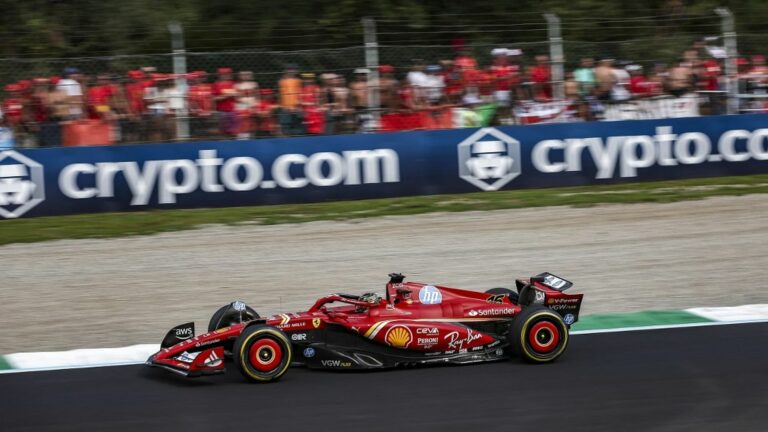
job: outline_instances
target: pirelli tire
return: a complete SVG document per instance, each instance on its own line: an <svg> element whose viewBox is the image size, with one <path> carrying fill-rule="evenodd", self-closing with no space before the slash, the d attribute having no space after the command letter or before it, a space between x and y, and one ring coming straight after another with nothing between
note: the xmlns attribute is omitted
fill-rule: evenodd
<svg viewBox="0 0 768 432"><path fill-rule="evenodd" d="M277 328L261 324L255 324L247 327L236 340L233 349L233 359L237 369L248 381L262 383L277 381L285 374L292 362L292 347L287 335Z"/></svg>
<svg viewBox="0 0 768 432"><path fill-rule="evenodd" d="M569 338L568 329L561 316L547 308L538 305L524 308L514 320L510 332L511 347L513 352L527 362L536 363L544 363L553 362L563 354L568 346Z"/></svg>

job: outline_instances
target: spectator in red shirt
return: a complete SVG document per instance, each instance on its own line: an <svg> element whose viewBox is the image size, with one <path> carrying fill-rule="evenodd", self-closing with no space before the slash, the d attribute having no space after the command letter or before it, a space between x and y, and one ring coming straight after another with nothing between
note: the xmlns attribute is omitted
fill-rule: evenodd
<svg viewBox="0 0 768 432"><path fill-rule="evenodd" d="M214 116L213 91L212 85L206 82L207 74L205 71L195 71L188 74L189 85L188 96L188 100L189 112L192 118L190 124L191 134L196 137L209 137L215 135L215 129L216 129Z"/></svg>
<svg viewBox="0 0 768 432"><path fill-rule="evenodd" d="M478 69L478 65L476 59L472 56L471 49L465 46L459 49L459 53L454 60L454 65L457 69L463 73L465 73L468 71L473 71Z"/></svg>
<svg viewBox="0 0 768 432"><path fill-rule="evenodd" d="M274 136L278 134L278 124L275 118L280 107L275 100L275 95L273 90L269 88L263 88L259 91L260 97L255 110L256 117L258 121L257 131L259 135Z"/></svg>
<svg viewBox="0 0 768 432"><path fill-rule="evenodd" d="M6 85L4 89L8 96L2 101L2 113L6 123L7 124L15 127L20 125L23 119L23 115L24 107L21 94L22 90L22 86L17 83Z"/></svg>
<svg viewBox="0 0 768 432"><path fill-rule="evenodd" d="M629 85L629 90L632 98L643 98L650 95L650 81L644 76L642 65L630 64L625 69L630 74Z"/></svg>
<svg viewBox="0 0 768 432"><path fill-rule="evenodd" d="M506 108L510 106L513 96L513 88L519 84L519 65L511 63L509 56L514 51L503 48L498 48L491 51L494 58L493 63L490 67L489 70L493 80L493 92L496 103L501 107Z"/></svg>
<svg viewBox="0 0 768 432"><path fill-rule="evenodd" d="M324 114L320 106L320 88L316 83L314 73L302 73L301 76L302 83L299 98L299 103L304 115L303 116L306 131L310 134L322 134L325 127Z"/></svg>
<svg viewBox="0 0 768 432"><path fill-rule="evenodd" d="M22 98L22 86L17 83L6 85L4 89L8 96L3 100L1 105L2 119L5 125L13 131L17 143L24 141L23 136L24 106Z"/></svg>
<svg viewBox="0 0 768 432"><path fill-rule="evenodd" d="M87 89L87 101L89 118L93 119L112 120L112 100L115 90L107 75L102 74L98 75L96 84Z"/></svg>
<svg viewBox="0 0 768 432"><path fill-rule="evenodd" d="M533 84L533 95L536 100L541 101L549 101L552 97L552 90L550 66L548 56L543 54L535 56L536 65L530 68L530 78Z"/></svg>
<svg viewBox="0 0 768 432"><path fill-rule="evenodd" d="M235 111L237 96L237 92L235 88L235 83L232 79L232 68L218 68L218 74L219 78L213 85L213 93L214 99L219 116L220 129L223 134L229 136L236 136L238 129L238 120Z"/></svg>

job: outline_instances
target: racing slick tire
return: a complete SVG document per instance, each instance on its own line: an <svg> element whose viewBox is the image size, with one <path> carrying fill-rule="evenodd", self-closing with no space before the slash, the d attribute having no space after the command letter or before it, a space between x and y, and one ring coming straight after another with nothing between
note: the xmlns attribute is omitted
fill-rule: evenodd
<svg viewBox="0 0 768 432"><path fill-rule="evenodd" d="M497 287L486 290L485 293L499 295L497 294L507 295L513 303L517 304L519 299L519 294L511 289L503 287Z"/></svg>
<svg viewBox="0 0 768 432"><path fill-rule="evenodd" d="M523 309L519 315L514 319L510 332L511 346L514 353L531 363L545 363L554 361L566 350L569 338L568 329L560 315L542 306L532 306Z"/></svg>
<svg viewBox="0 0 768 432"><path fill-rule="evenodd" d="M289 339L283 332L276 328L261 324L255 324L247 327L236 340L233 348L234 362L239 372L248 380L254 382L269 382L279 380L290 367L292 359L292 348Z"/></svg>
<svg viewBox="0 0 768 432"><path fill-rule="evenodd" d="M212 316L208 325L208 333L240 322L239 312L229 317L223 316L229 311L235 311L231 308L231 304L227 304L218 309ZM250 307L246 305L245 317L244 315L245 320L252 320L260 317L256 311Z"/></svg>

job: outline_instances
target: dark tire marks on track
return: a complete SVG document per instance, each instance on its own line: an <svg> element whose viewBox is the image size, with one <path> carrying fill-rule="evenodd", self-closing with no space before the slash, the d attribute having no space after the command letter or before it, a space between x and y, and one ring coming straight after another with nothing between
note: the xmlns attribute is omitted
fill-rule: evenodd
<svg viewBox="0 0 768 432"><path fill-rule="evenodd" d="M364 373L327 372L291 369L279 383L260 385L245 384L234 371L221 376L188 381L144 366L116 367L0 375L0 431L74 430L133 431L173 430L182 431L256 430L293 431L511 431L515 430L602 431L768 431L768 323L573 336L568 353L551 365L527 365L518 361L459 367L436 367Z"/></svg>

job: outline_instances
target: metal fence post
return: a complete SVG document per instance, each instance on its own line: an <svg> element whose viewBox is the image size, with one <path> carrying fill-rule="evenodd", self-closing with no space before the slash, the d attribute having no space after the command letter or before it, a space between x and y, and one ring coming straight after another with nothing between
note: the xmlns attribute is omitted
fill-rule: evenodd
<svg viewBox="0 0 768 432"><path fill-rule="evenodd" d="M738 114L739 105L738 96L738 87L737 66L736 62L738 54L737 47L737 36L735 30L733 15L727 7L719 7L714 10L721 18L721 24L723 36L723 40L727 58L725 64L726 81L725 84L728 97L727 106L727 114Z"/></svg>
<svg viewBox="0 0 768 432"><path fill-rule="evenodd" d="M561 101L565 99L564 88L564 65L563 42L561 35L561 22L559 17L554 14L544 14L547 24L550 51L551 71L551 77L553 88L553 95L556 100Z"/></svg>
<svg viewBox="0 0 768 432"><path fill-rule="evenodd" d="M168 24L168 29L171 35L171 39L173 60L173 69L175 76L175 83L176 89L182 98L182 107L176 114L176 133L177 139L182 140L189 139L190 135L187 102L188 89L186 75L186 54L184 42L183 30L180 22L172 22Z"/></svg>
<svg viewBox="0 0 768 432"><path fill-rule="evenodd" d="M366 67L369 71L368 78L368 107L370 115L372 116L371 125L372 130L378 130L380 123L380 95L379 88L380 84L378 47L375 22L372 18L366 17L361 20L362 22L364 34L365 56Z"/></svg>

